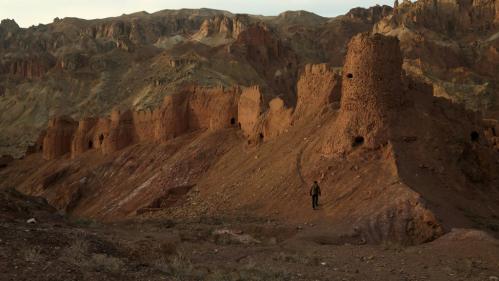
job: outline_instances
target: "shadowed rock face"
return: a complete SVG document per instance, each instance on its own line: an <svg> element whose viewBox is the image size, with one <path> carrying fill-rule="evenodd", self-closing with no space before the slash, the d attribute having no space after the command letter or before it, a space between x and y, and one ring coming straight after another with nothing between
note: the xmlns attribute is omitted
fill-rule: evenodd
<svg viewBox="0 0 499 281"><path fill-rule="evenodd" d="M44 139L43 144L43 157L48 160L52 160L64 155L71 151L71 145L74 133L77 127L77 123L69 117L63 116L59 117L52 118L49 122Z"/></svg>
<svg viewBox="0 0 499 281"><path fill-rule="evenodd" d="M78 127L73 137L71 148L71 157L73 158L95 147L94 140L94 130L98 120L94 118L86 118L78 122Z"/></svg>

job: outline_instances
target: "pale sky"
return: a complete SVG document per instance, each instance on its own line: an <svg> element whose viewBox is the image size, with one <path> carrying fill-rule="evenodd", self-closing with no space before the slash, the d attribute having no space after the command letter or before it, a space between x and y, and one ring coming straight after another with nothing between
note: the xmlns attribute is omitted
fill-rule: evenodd
<svg viewBox="0 0 499 281"><path fill-rule="evenodd" d="M131 13L141 11L146 11L150 13L165 9L196 8L209 8L225 10L235 13L244 13L266 15L276 15L287 10L307 10L323 16L330 17L346 13L350 9L354 7L368 7L378 4L393 5L394 0L202 0L121 0L117 1L107 0L0 0L0 19L13 19L22 27L52 22L54 18L75 17L87 19L102 18L116 16L126 13Z"/></svg>

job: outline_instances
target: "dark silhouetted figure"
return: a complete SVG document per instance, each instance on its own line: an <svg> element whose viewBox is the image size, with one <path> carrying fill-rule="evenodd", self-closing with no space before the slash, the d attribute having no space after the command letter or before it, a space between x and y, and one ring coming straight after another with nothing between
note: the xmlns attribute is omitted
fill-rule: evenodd
<svg viewBox="0 0 499 281"><path fill-rule="evenodd" d="M312 198L312 206L315 211L318 206L318 202L320 194L321 196L321 191L317 181L314 181L314 182L310 190L310 195Z"/></svg>

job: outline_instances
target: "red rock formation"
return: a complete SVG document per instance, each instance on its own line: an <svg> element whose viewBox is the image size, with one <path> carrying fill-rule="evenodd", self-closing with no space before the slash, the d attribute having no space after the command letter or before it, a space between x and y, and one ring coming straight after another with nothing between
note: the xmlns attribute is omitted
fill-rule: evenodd
<svg viewBox="0 0 499 281"><path fill-rule="evenodd" d="M211 88L201 88L195 87L187 90L185 94L189 96L188 107L188 122L190 130L205 129L215 130L234 126L237 122L237 104L239 93L239 88L224 89L223 87Z"/></svg>
<svg viewBox="0 0 499 281"><path fill-rule="evenodd" d="M263 111L263 101L262 95L258 86L254 86L243 90L239 100L238 107L238 123L244 134L247 138L251 138L255 136L255 128L259 121L261 115Z"/></svg>
<svg viewBox="0 0 499 281"><path fill-rule="evenodd" d="M143 110L141 111L133 112L133 125L135 132L134 141L140 142L141 141L151 141L155 140L155 136L156 122L157 122L156 118L157 114L156 111L148 110Z"/></svg>
<svg viewBox="0 0 499 281"><path fill-rule="evenodd" d="M55 159L68 153L71 151L71 146L73 135L78 124L70 117L62 116L60 117L55 117L50 119L45 137L43 143L43 157L48 160Z"/></svg>
<svg viewBox="0 0 499 281"><path fill-rule="evenodd" d="M297 117L319 113L321 109L325 108L329 104L333 102L339 102L341 98L341 76L339 70L333 70L328 64L318 64L316 65L306 65L304 70L299 79L297 85L297 103L295 113Z"/></svg>
<svg viewBox="0 0 499 281"><path fill-rule="evenodd" d="M162 141L166 141L176 137L187 131L189 127L188 125L187 110L188 97L186 95L178 94L170 95L164 98L163 104L156 114L157 121L155 129L155 139Z"/></svg>
<svg viewBox="0 0 499 281"><path fill-rule="evenodd" d="M135 138L135 130L133 120L133 114L130 110L122 111L118 110L114 110L111 114L111 118L108 138L104 140L103 147L103 151L105 154L120 150L126 147L134 142Z"/></svg>
<svg viewBox="0 0 499 281"><path fill-rule="evenodd" d="M341 110L334 131L324 148L326 154L346 152L357 146L362 145L369 148L375 148L387 143L390 134L388 128L395 111L402 105L402 94L403 90L401 77L402 71L402 57L397 38L391 37L386 37L382 35L363 33L354 37L348 45L348 51L343 71Z"/></svg>
<svg viewBox="0 0 499 281"><path fill-rule="evenodd" d="M84 118L78 122L78 127L73 137L71 148L71 157L73 158L91 149L95 149L94 140L94 132L95 126L98 120L94 118Z"/></svg>
<svg viewBox="0 0 499 281"><path fill-rule="evenodd" d="M93 131L93 144L96 149L103 149L105 141L109 136L111 121L110 119L106 118L98 118L97 122Z"/></svg>

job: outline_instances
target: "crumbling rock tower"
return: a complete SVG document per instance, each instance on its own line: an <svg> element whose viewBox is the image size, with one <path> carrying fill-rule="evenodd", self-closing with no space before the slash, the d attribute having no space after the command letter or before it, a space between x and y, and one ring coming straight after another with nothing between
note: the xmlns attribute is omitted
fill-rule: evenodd
<svg viewBox="0 0 499 281"><path fill-rule="evenodd" d="M396 111L401 104L403 90L401 77L402 69L402 56L397 38L384 36L379 34L362 33L357 35L350 41L343 71L342 94L340 113L330 132L331 133L323 147L324 153L329 154L344 153L361 146L373 149L388 143L390 135L390 125L396 118Z"/></svg>

